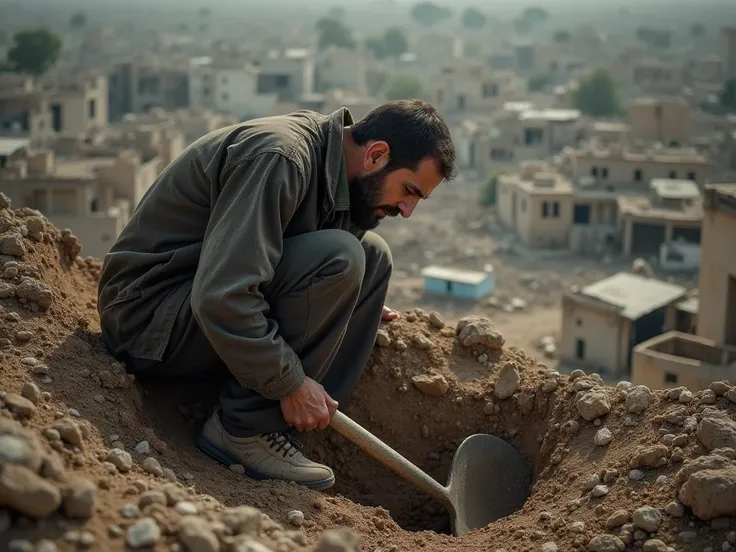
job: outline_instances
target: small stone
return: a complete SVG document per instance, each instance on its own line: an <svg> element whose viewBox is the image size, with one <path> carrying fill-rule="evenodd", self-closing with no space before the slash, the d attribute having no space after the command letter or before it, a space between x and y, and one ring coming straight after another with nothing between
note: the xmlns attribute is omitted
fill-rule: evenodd
<svg viewBox="0 0 736 552"><path fill-rule="evenodd" d="M717 400L717 396L715 392L711 389L703 390L702 395L700 399L701 404L711 405L716 404Z"/></svg>
<svg viewBox="0 0 736 552"><path fill-rule="evenodd" d="M288 522L292 525L296 527L301 527L304 522L304 515L302 511L298 510L293 510L288 512L287 516Z"/></svg>
<svg viewBox="0 0 736 552"><path fill-rule="evenodd" d="M158 525L154 519L149 517L141 519L129 527L126 533L126 542L128 546L134 549L150 546L157 542L161 536L161 531Z"/></svg>
<svg viewBox="0 0 736 552"><path fill-rule="evenodd" d="M648 408L651 398L651 391L647 386L641 385L633 386L627 393L626 398L626 407L628 412L637 414L642 412Z"/></svg>
<svg viewBox="0 0 736 552"><path fill-rule="evenodd" d="M94 544L96 540L95 536L91 533L87 531L83 531L80 535L79 544L82 547L89 547Z"/></svg>
<svg viewBox="0 0 736 552"><path fill-rule="evenodd" d="M625 549L625 545L618 537L602 534L603 535L598 535L589 541L587 548L589 552L623 552Z"/></svg>
<svg viewBox="0 0 736 552"><path fill-rule="evenodd" d="M606 525L607 529L612 529L623 525L629 521L629 516L627 511L623 510L617 510L607 518Z"/></svg>
<svg viewBox="0 0 736 552"><path fill-rule="evenodd" d="M102 466L106 472L112 475L116 474L117 473L117 469L113 463L106 461L102 461Z"/></svg>
<svg viewBox="0 0 736 552"><path fill-rule="evenodd" d="M611 408L610 400L606 392L602 389L592 389L583 393L576 403L580 415L586 420L591 421L597 418L605 415L609 413Z"/></svg>
<svg viewBox="0 0 736 552"><path fill-rule="evenodd" d="M36 412L36 408L33 402L26 398L15 393L7 393L3 399L7 408L20 417L27 418L33 417Z"/></svg>
<svg viewBox="0 0 736 552"><path fill-rule="evenodd" d="M187 551L192 552L218 552L220 549L220 544L217 537L210 527L206 520L192 516L185 516L180 521L178 535L179 539Z"/></svg>
<svg viewBox="0 0 736 552"><path fill-rule="evenodd" d="M543 552L557 552L558 550L556 543L552 542L545 542L541 547L540 551Z"/></svg>
<svg viewBox="0 0 736 552"><path fill-rule="evenodd" d="M665 512L669 515L675 517L682 517L684 514L684 505L676 501L672 501L667 504L665 508Z"/></svg>
<svg viewBox="0 0 736 552"><path fill-rule="evenodd" d="M122 473L126 473L131 470L133 463L131 455L126 451L116 448L112 448L105 457L105 460L111 463Z"/></svg>
<svg viewBox="0 0 736 552"><path fill-rule="evenodd" d="M611 431L607 428L600 428L596 433L594 440L595 444L599 446L605 446L609 444L612 440L612 435Z"/></svg>
<svg viewBox="0 0 736 552"><path fill-rule="evenodd" d="M322 535L313 552L358 552L359 548L359 538L354 532L347 528L339 528L327 532ZM392 552L399 551L396 547ZM386 548L387 552L392 549Z"/></svg>
<svg viewBox="0 0 736 552"><path fill-rule="evenodd" d="M233 464L229 466L229 470L239 475L244 475L245 473L245 467L240 464Z"/></svg>
<svg viewBox="0 0 736 552"><path fill-rule="evenodd" d="M680 403L684 404L688 404L694 400L694 396L693 393L688 390L683 390L680 394L678 399Z"/></svg>
<svg viewBox="0 0 736 552"><path fill-rule="evenodd" d="M24 466L15 464L6 464L0 472L0 505L7 506L27 516L34 518L43 518L55 511L61 504L61 494L56 487Z"/></svg>
<svg viewBox="0 0 736 552"><path fill-rule="evenodd" d="M136 504L128 503L123 505L120 509L120 513L124 518L128 519L132 519L138 517L140 513L140 509Z"/></svg>
<svg viewBox="0 0 736 552"><path fill-rule="evenodd" d="M570 524L570 531L576 533L583 533L585 530L585 523L581 521L577 521Z"/></svg>
<svg viewBox="0 0 736 552"><path fill-rule="evenodd" d="M484 353L480 355L479 355L477 359L479 363L483 364L487 362L488 360L488 355Z"/></svg>
<svg viewBox="0 0 736 552"><path fill-rule="evenodd" d="M432 327L439 329L443 329L446 325L441 315L438 312L434 311L429 314L429 322Z"/></svg>
<svg viewBox="0 0 736 552"><path fill-rule="evenodd" d="M180 501L182 502L177 502L175 506L175 510L179 513L183 515L196 515L198 512L198 508L194 503L187 501Z"/></svg>
<svg viewBox="0 0 736 552"><path fill-rule="evenodd" d="M149 442L144 440L144 441L139 442L134 448L135 452L146 455L150 453L151 449L149 443Z"/></svg>
<svg viewBox="0 0 736 552"><path fill-rule="evenodd" d="M558 386L557 380L553 379L548 379L543 383L542 387L542 391L545 393L550 393L556 390Z"/></svg>
<svg viewBox="0 0 736 552"><path fill-rule="evenodd" d="M35 405L39 403L41 399L41 392L38 386L34 383L30 382L25 382L22 388L21 395L25 398L29 400Z"/></svg>
<svg viewBox="0 0 736 552"><path fill-rule="evenodd" d="M55 542L51 540L47 539L40 539L36 544L36 552L57 552L58 549Z"/></svg>
<svg viewBox="0 0 736 552"><path fill-rule="evenodd" d="M697 537L697 533L693 531L683 531L678 534L678 539L684 542L689 542L695 540Z"/></svg>
<svg viewBox="0 0 736 552"><path fill-rule="evenodd" d="M95 500L97 489L97 485L86 479L77 479L66 488L63 493L63 504L64 510L67 516L75 518L88 518L92 516L94 509Z"/></svg>
<svg viewBox="0 0 736 552"><path fill-rule="evenodd" d="M727 393L731 388L731 387L727 382L723 381L716 381L709 384L709 389L713 391L717 396L721 396Z"/></svg>
<svg viewBox="0 0 736 552"><path fill-rule="evenodd" d="M145 471L155 476L159 477L163 476L163 470L160 464L156 459L152 457L148 457L143 461L142 466Z"/></svg>
<svg viewBox="0 0 736 552"><path fill-rule="evenodd" d="M600 498L606 496L609 492L609 488L605 485L597 485L591 490L591 495L596 498Z"/></svg>
<svg viewBox="0 0 736 552"><path fill-rule="evenodd" d="M31 367L35 366L39 364L38 360L34 357L25 357L21 359L21 363L22 365Z"/></svg>
<svg viewBox="0 0 736 552"><path fill-rule="evenodd" d="M495 386L494 395L498 398L502 400L510 398L515 393L519 387L521 382L521 378L519 370L515 363L511 362L507 362L500 371L499 378Z"/></svg>
<svg viewBox="0 0 736 552"><path fill-rule="evenodd" d="M653 533L657 531L662 521L662 517L660 513L657 509L647 506L643 506L634 511L632 518L633 521L636 526L649 533Z"/></svg>
<svg viewBox="0 0 736 552"><path fill-rule="evenodd" d="M650 539L645 542L643 546L643 552L668 552L668 546L662 541L658 539Z"/></svg>
<svg viewBox="0 0 736 552"><path fill-rule="evenodd" d="M33 548L33 544L29 540L23 539L13 539L8 542L8 552L32 552Z"/></svg>
<svg viewBox="0 0 736 552"><path fill-rule="evenodd" d="M444 376L437 374L423 374L412 377L412 383L425 395L435 397L439 397L445 395L449 389L449 384Z"/></svg>
<svg viewBox="0 0 736 552"><path fill-rule="evenodd" d="M428 350L432 348L435 344L431 340L422 334L418 334L413 337L414 344L417 349L424 350Z"/></svg>
<svg viewBox="0 0 736 552"><path fill-rule="evenodd" d="M736 494L736 466L728 463L725 468L705 469L691 473L687 478L686 465L677 476L678 480L686 479L679 491L678 497L683 504L692 508L694 514L704 520L711 520L726 516L736 516L736 503L733 499ZM701 460L705 462L709 457L700 457L696 461ZM714 455L713 459L723 458ZM689 462L690 467L696 462ZM723 459L724 463L728 461Z"/></svg>
<svg viewBox="0 0 736 552"><path fill-rule="evenodd" d="M55 421L52 426L55 429L59 432L62 439L72 445L83 448L83 439L81 431L75 422L70 418L66 417Z"/></svg>
<svg viewBox="0 0 736 552"><path fill-rule="evenodd" d="M721 448L736 448L736 422L727 417L706 417L704 416L698 425L697 430L697 435L701 442L710 450Z"/></svg>
<svg viewBox="0 0 736 552"><path fill-rule="evenodd" d="M160 504L166 506L167 504L167 499L164 493L160 491L151 490L146 492L142 493L139 499L139 507L144 508L151 504Z"/></svg>
<svg viewBox="0 0 736 552"><path fill-rule="evenodd" d="M398 351L401 352L406 350L408 347L406 343L402 340L398 339L394 344L394 348Z"/></svg>
<svg viewBox="0 0 736 552"><path fill-rule="evenodd" d="M120 526L113 524L112 524L107 527L108 533L108 535L112 538L118 538L124 535L124 531Z"/></svg>
<svg viewBox="0 0 736 552"><path fill-rule="evenodd" d="M663 475L659 475L655 481L656 484L661 484L659 485L666 483L668 479L667 476Z"/></svg>
<svg viewBox="0 0 736 552"><path fill-rule="evenodd" d="M56 429L50 428L45 428L42 433L47 440L52 441L57 441L61 440L61 438L60 434Z"/></svg>
<svg viewBox="0 0 736 552"><path fill-rule="evenodd" d="M659 444L648 447L639 447L630 462L630 468L651 467L659 467L664 466L667 462L668 448L664 445Z"/></svg>
<svg viewBox="0 0 736 552"><path fill-rule="evenodd" d="M375 343L380 347L386 348L390 346L392 341L388 333L384 330L378 330L376 336Z"/></svg>
<svg viewBox="0 0 736 552"><path fill-rule="evenodd" d="M595 474L587 477L583 482L583 489L586 491L592 491L593 488L600 484L600 480L599 475Z"/></svg>
<svg viewBox="0 0 736 552"><path fill-rule="evenodd" d="M173 483L177 483L177 477L173 470L169 468L164 468L163 471L163 477L167 480Z"/></svg>
<svg viewBox="0 0 736 552"><path fill-rule="evenodd" d="M241 507L228 508L223 511L220 516L220 520L234 535L246 534L255 536L259 534L262 523L262 514L258 509L247 506L239 506Z"/></svg>
<svg viewBox="0 0 736 552"><path fill-rule="evenodd" d="M476 316L469 316L461 319L458 323L456 329L456 333L461 343L464 347L484 346L493 350L499 350L503 347L505 340L503 336L495 327L489 319Z"/></svg>

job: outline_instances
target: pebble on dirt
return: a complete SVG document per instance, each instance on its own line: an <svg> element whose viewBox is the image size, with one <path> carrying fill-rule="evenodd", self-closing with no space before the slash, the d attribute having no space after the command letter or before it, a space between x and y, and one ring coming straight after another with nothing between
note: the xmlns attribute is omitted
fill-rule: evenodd
<svg viewBox="0 0 736 552"><path fill-rule="evenodd" d="M577 401L578 412L585 420L590 421L605 415L609 413L611 409L611 402L605 390L597 388L593 388L582 395Z"/></svg>
<svg viewBox="0 0 736 552"><path fill-rule="evenodd" d="M126 533L126 542L129 547L136 549L150 546L157 542L161 536L161 531L157 523L153 518L147 517L138 521L129 527Z"/></svg>
<svg viewBox="0 0 736 552"><path fill-rule="evenodd" d="M611 431L607 428L600 428L596 433L594 440L595 444L599 446L605 446L609 444L612 440L612 435Z"/></svg>
<svg viewBox="0 0 736 552"><path fill-rule="evenodd" d="M127 473L132 467L133 463L131 455L127 452L117 448L112 448L105 457L105 460L111 463L122 473Z"/></svg>
<svg viewBox="0 0 736 552"><path fill-rule="evenodd" d="M220 543L217 537L206 520L195 516L183 516L179 523L178 536L180 541L189 552L218 552L220 549Z"/></svg>
<svg viewBox="0 0 736 552"><path fill-rule="evenodd" d="M617 537L610 535L598 535L589 541L587 548L589 552L622 552L626 549L623 541Z"/></svg>
<svg viewBox="0 0 736 552"><path fill-rule="evenodd" d="M449 384L444 376L437 374L423 374L412 377L412 382L416 388L425 395L433 397L440 397L446 394L449 389Z"/></svg>
<svg viewBox="0 0 736 552"><path fill-rule="evenodd" d="M163 470L160 464L156 459L152 457L148 457L143 461L142 466L145 471L155 476L159 477L163 475Z"/></svg>
<svg viewBox="0 0 736 552"><path fill-rule="evenodd" d="M47 516L58 509L61 504L61 493L55 486L24 466L13 464L6 464L0 473L0 505L9 507L27 516L35 518L42 518Z"/></svg>
<svg viewBox="0 0 736 552"><path fill-rule="evenodd" d="M298 510L293 510L288 512L287 517L288 522L292 525L296 527L301 527L304 522L304 515L302 511Z"/></svg>
<svg viewBox="0 0 736 552"><path fill-rule="evenodd" d="M499 379L495 385L494 394L498 399L509 399L518 389L521 382L521 376L518 368L516 364L508 361L502 368L499 375Z"/></svg>
<svg viewBox="0 0 736 552"><path fill-rule="evenodd" d="M63 492L63 504L64 510L67 516L75 518L88 518L92 516L94 509L95 500L97 489L97 485L88 479L80 478L71 483Z"/></svg>
<svg viewBox="0 0 736 552"><path fill-rule="evenodd" d="M649 506L643 506L634 511L632 518L633 521L636 526L650 533L657 532L662 521L662 516L658 510Z"/></svg>

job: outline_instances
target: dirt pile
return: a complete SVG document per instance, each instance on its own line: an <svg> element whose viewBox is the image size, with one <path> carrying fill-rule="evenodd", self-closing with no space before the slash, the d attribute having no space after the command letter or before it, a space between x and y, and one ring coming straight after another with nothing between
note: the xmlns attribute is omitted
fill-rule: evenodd
<svg viewBox="0 0 736 552"><path fill-rule="evenodd" d="M597 374L562 376L507 343L485 318L464 319L457 327L446 327L439 314L410 311L378 332L377 345L347 413L444 484L456 446L470 433L490 433L508 440L526 456L534 475L532 493L522 510L461 538L450 537L448 518L441 508L330 430L303 435L306 452L334 467L338 478L335 488L322 494L279 482L252 482L239 473L241 466L218 466L196 450L192 441L214 400L218 382L173 385L136 382L106 351L100 340L95 301L99 261L78 258L79 244L71 233L57 230L35 211L13 210L0 198L0 526L0 550L112 550L128 548L204 551L378 550L591 551L728 550L736 545L736 387L717 381L707 391L655 391L622 383L615 388L604 386Z"/></svg>

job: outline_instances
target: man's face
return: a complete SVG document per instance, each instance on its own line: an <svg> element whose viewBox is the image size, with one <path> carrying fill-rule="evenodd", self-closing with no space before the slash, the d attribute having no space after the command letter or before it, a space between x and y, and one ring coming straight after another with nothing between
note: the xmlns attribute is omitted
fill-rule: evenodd
<svg viewBox="0 0 736 552"><path fill-rule="evenodd" d="M420 199L427 198L442 179L435 162L429 158L422 161L414 172L408 169L398 169L387 172L385 168L388 156L372 163L377 168L360 176L353 178L350 183L351 219L361 230L370 230L376 227L385 216L394 217L400 215L407 219L412 214Z"/></svg>

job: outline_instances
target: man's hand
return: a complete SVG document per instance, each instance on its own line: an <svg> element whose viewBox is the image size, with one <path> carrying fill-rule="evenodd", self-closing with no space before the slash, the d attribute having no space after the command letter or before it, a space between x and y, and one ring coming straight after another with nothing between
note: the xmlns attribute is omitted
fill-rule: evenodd
<svg viewBox="0 0 736 552"><path fill-rule="evenodd" d="M329 424L331 417L338 408L338 403L329 396L321 384L312 379L307 377L301 387L294 393L279 400L283 416L287 423L300 431L326 428Z"/></svg>
<svg viewBox="0 0 736 552"><path fill-rule="evenodd" d="M400 318L400 313L384 305L382 315L382 321L391 321Z"/></svg>

